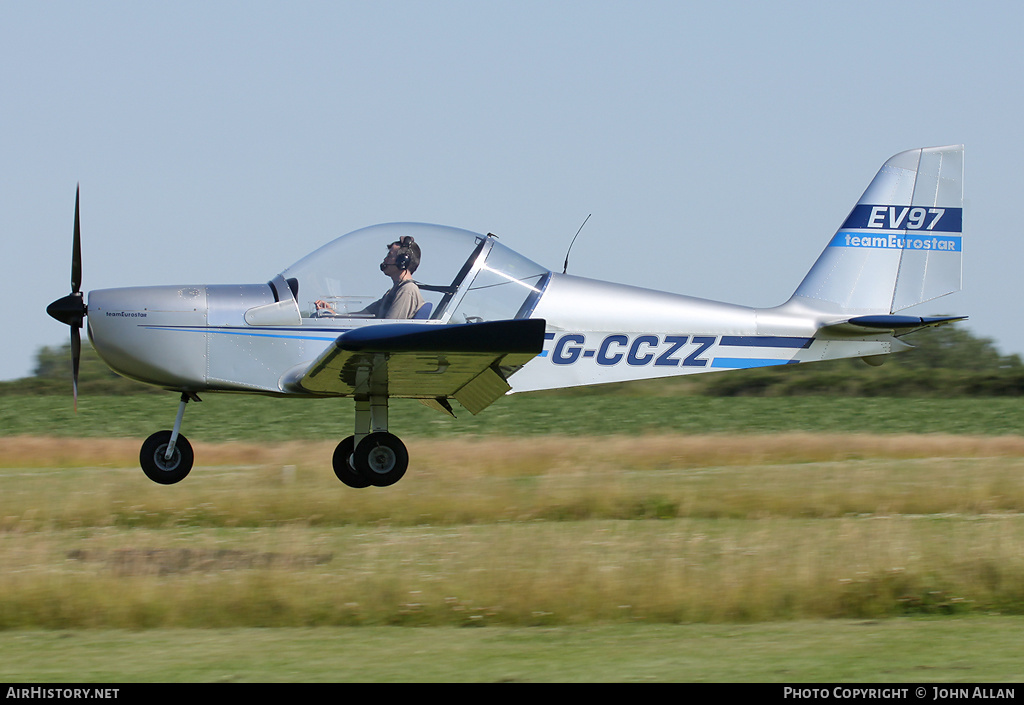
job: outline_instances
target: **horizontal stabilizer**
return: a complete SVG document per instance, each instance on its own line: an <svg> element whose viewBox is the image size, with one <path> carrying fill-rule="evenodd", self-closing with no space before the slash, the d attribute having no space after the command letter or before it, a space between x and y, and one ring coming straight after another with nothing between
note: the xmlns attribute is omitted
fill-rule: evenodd
<svg viewBox="0 0 1024 705"><path fill-rule="evenodd" d="M967 316L925 317L921 317L901 315L868 315L855 317L843 322L826 326L823 330L834 333L861 334L872 332L891 332L898 336L907 334L924 328L937 326L959 321L966 320Z"/></svg>

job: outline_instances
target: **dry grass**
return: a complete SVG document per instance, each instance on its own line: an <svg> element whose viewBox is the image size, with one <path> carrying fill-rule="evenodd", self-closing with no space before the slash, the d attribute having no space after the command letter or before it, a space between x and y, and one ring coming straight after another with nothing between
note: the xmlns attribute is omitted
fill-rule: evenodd
<svg viewBox="0 0 1024 705"><path fill-rule="evenodd" d="M0 500L0 527L27 522L33 527L206 525L211 526L266 526L299 521L311 525L344 525L386 522L390 525L455 525L506 521L582 519L832 517L855 515L1024 513L1024 440L1018 437L894 436L889 437L793 434L773 436L560 438L418 441L409 444L413 459L409 475L393 488L354 491L340 485L329 466L333 443L230 444L196 445L198 466L183 483L168 488L150 483L137 468L134 441L0 438L0 466L36 469L27 473L8 473Z"/></svg>
<svg viewBox="0 0 1024 705"><path fill-rule="evenodd" d="M410 442L414 465L405 480L390 489L351 490L338 483L328 465L334 443L196 445L199 466L186 481L171 487L154 486L135 466L135 441L0 438L1 493L0 506L0 627L294 626L360 624L539 624L626 620L667 622L882 616L909 613L1024 612L1024 439L1015 437L787 435L758 437L533 438Z"/></svg>
<svg viewBox="0 0 1024 705"><path fill-rule="evenodd" d="M913 614L1020 613L1024 594L1021 518L989 518L960 522L895 517L817 521L776 520L749 522L710 520L552 522L525 522L457 527L365 527L238 530L114 530L4 534L0 547L5 570L0 579L0 628L304 626L387 624L580 624L598 621L713 622L819 618L863 618Z"/></svg>
<svg viewBox="0 0 1024 705"><path fill-rule="evenodd" d="M768 435L652 435L637 437L562 437L419 439L410 442L414 468L418 465L447 465L453 469L463 468L475 473L495 469L506 474L534 474L543 469L593 462L655 468L670 464L684 467L791 462L818 462L868 458L999 457L1024 457L1024 436L900 435L785 433ZM135 439L86 439L28 436L0 437L0 467L113 467L134 466L141 442ZM329 464L336 440L318 442L194 444L199 466Z"/></svg>

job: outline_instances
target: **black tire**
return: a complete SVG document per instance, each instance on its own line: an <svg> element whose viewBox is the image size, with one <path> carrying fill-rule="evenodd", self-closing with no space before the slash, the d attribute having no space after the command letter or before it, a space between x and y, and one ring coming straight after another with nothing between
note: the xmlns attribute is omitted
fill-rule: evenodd
<svg viewBox="0 0 1024 705"><path fill-rule="evenodd" d="M335 474L342 483L351 488L361 489L370 486L370 482L357 472L351 464L350 460L354 452L355 447L354 436L349 436L338 444L333 455L332 462Z"/></svg>
<svg viewBox="0 0 1024 705"><path fill-rule="evenodd" d="M407 469L409 457L406 448L399 438L387 432L376 432L368 435L356 446L352 462L357 472L374 486L381 487L393 485L403 477Z"/></svg>
<svg viewBox="0 0 1024 705"><path fill-rule="evenodd" d="M194 454L191 445L183 435L179 435L176 440L174 453L168 461L164 458L172 433L168 429L153 434L143 443L140 453L140 464L144 472L149 479L159 484L168 485L178 483L187 476L192 468L194 461Z"/></svg>

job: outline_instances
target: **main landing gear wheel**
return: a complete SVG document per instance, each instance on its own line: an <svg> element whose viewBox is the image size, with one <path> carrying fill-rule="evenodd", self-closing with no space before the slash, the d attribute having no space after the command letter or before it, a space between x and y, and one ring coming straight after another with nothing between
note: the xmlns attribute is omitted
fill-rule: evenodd
<svg viewBox="0 0 1024 705"><path fill-rule="evenodd" d="M185 478L192 468L194 460L193 450L187 439L182 435L178 435L173 453L169 459L165 457L167 448L171 438L172 432L167 429L153 434L143 443L140 453L140 464L147 477L157 483L167 485L174 484Z"/></svg>
<svg viewBox="0 0 1024 705"><path fill-rule="evenodd" d="M393 485L403 477L407 469L409 458L407 450L399 438L387 432L376 432L368 435L356 446L352 461L356 471L372 485L382 487Z"/></svg>
<svg viewBox="0 0 1024 705"><path fill-rule="evenodd" d="M355 448L354 436L349 436L340 442L336 448L332 460L334 471L339 480L348 487L360 489L370 486L370 482L357 472L350 462L352 458Z"/></svg>

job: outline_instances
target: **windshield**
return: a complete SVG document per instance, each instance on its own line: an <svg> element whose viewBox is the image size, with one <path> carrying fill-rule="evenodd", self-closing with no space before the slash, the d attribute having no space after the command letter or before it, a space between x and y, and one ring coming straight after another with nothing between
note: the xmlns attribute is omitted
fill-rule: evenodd
<svg viewBox="0 0 1024 705"><path fill-rule="evenodd" d="M494 240L493 245L477 268L472 279L467 278L462 288L462 297L454 308L455 322L474 322L529 317L546 283L550 272Z"/></svg>
<svg viewBox="0 0 1024 705"><path fill-rule="evenodd" d="M338 238L305 257L282 273L295 295L304 319L318 320L341 317L368 318L373 315L363 311L388 292L393 282L379 268L390 244L410 235L420 247L421 260L413 276L428 307L421 317L458 323L528 316L532 306L526 300L535 301L549 272L498 243L494 238L455 228L425 224L395 223L364 228ZM316 301L328 302L331 308L318 307Z"/></svg>

